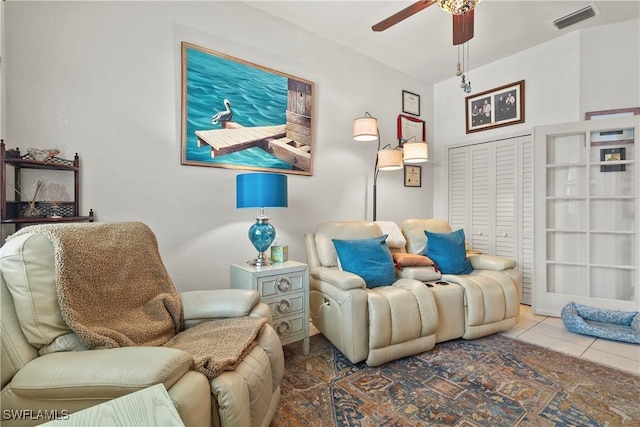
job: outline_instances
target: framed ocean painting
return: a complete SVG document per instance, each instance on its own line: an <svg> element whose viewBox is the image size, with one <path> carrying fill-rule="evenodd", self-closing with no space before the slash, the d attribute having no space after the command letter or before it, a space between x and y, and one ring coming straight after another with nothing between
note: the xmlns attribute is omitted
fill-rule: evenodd
<svg viewBox="0 0 640 427"><path fill-rule="evenodd" d="M181 161L183 165L203 166L275 172L305 175L312 175L312 162L314 131L314 84L315 83L182 41L182 150Z"/></svg>

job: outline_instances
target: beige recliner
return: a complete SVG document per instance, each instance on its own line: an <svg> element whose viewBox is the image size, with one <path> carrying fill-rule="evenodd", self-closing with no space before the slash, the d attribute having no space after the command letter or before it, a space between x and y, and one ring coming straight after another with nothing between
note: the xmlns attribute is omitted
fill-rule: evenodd
<svg viewBox="0 0 640 427"><path fill-rule="evenodd" d="M258 292L245 290L190 291L180 294L184 316L184 327L188 328L210 319L248 316L263 317L268 320L256 339L256 344L233 370L227 370L209 381L204 374L195 370L193 355L181 349L157 346L140 346L87 350L64 321L60 311L56 289L56 269L60 267L51 240L37 231L25 233L10 239L0 250L1 330L1 367L2 391L0 397L3 425L35 425L48 420L34 414L72 413L156 384L164 384L186 426L268 426L278 407L284 366L284 358L279 338L270 325L271 315L268 306L260 302ZM101 251L103 242L77 241L89 251ZM68 227L101 226L95 223L63 225ZM134 256L130 260L133 265L141 261ZM87 265L87 270L95 270L99 266ZM111 280L123 280L115 276ZM157 251L157 246L149 251Z"/></svg>
<svg viewBox="0 0 640 427"><path fill-rule="evenodd" d="M367 289L364 280L355 274L341 270L332 239L362 239L382 236L382 224L364 221L332 221L320 224L313 233L305 236L308 263L310 268L310 291L309 295L310 315L313 323L353 364L365 360L372 366L431 349L435 343L457 338L476 338L509 329L516 323L519 307L518 289L519 273L513 260L485 255L469 257L475 271L468 275L442 275L434 266L409 266L395 270L398 278L392 285ZM403 222L402 233L396 224L385 224L384 234L388 234L387 244L393 236L394 243L389 245L392 252L407 252L418 254L424 250L426 243L425 228L434 232L451 232L448 222L441 220L410 220ZM393 234L393 228L404 238L400 244ZM411 290L411 297L398 289Z"/></svg>
<svg viewBox="0 0 640 427"><path fill-rule="evenodd" d="M401 278L391 285L368 289L361 276L339 269L337 254L332 239L361 239L381 236L381 229L375 224L364 221L336 221L319 224L314 233L305 235L308 264L310 268L310 282L309 303L312 322L351 362L356 363L366 360L367 365L376 366L389 361L431 349L435 344L435 334L437 326L437 312L433 296L422 282L412 279Z"/></svg>
<svg viewBox="0 0 640 427"><path fill-rule="evenodd" d="M508 258L483 254L474 254L467 257L473 268L473 272L469 274L443 274L440 279L446 282L458 284L462 291L464 310L464 326L463 333L457 336L438 335L438 342L454 338L473 339L510 329L517 323L519 311L519 291L521 283L521 275L514 260ZM401 230L407 241L406 251L415 254L426 253L428 242L425 230L435 233L451 233L452 229L448 222L442 219L407 219L401 223ZM442 316L450 316L454 315L449 309L454 307L448 306L446 310L441 311L441 324L451 324L453 319L448 320ZM415 275L410 271L399 271L401 277L406 274ZM432 287L433 292L442 292L441 287Z"/></svg>

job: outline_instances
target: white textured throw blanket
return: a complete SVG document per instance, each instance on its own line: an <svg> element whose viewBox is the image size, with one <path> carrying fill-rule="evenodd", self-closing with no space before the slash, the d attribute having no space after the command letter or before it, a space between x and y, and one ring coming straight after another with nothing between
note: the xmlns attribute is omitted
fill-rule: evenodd
<svg viewBox="0 0 640 427"><path fill-rule="evenodd" d="M253 348L255 338L267 319L243 318L205 322L177 335L183 328L182 302L161 260L155 235L146 225L138 222L121 222L117 223L85 223L38 225L23 228L11 237L27 233L39 233L51 240L54 250L58 302L64 320L89 350L131 346L171 346L184 349L193 355L202 372L210 378L224 370L234 369L244 355Z"/></svg>

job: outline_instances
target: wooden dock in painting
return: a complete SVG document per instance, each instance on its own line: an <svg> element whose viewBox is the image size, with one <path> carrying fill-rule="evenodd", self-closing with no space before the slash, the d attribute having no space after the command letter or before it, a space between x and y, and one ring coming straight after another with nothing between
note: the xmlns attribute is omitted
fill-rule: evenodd
<svg viewBox="0 0 640 427"><path fill-rule="evenodd" d="M223 129L196 131L198 147L210 146L212 158L254 147L258 147L273 154L280 159L290 164L296 169L308 171L311 166L311 149L310 145L298 143L287 136L287 125L281 125L246 127L234 122L226 122Z"/></svg>
<svg viewBox="0 0 640 427"><path fill-rule="evenodd" d="M268 139L284 137L286 133L284 125L245 127L233 122L225 122L225 128L212 130L196 131L196 135L198 139L198 146L201 147L207 145L211 146L211 157L214 158L222 155L239 151L256 146L266 149L266 144Z"/></svg>

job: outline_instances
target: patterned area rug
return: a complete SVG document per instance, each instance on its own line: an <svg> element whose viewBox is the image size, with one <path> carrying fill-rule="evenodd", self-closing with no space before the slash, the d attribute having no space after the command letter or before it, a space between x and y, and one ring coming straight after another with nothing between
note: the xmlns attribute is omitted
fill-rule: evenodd
<svg viewBox="0 0 640 427"><path fill-rule="evenodd" d="M478 340L456 340L439 344L431 351L371 368L362 363L353 365L321 335L311 336L311 355L303 357L301 342L285 346L285 374L282 384L282 402L270 426L403 426L492 426L640 426L640 376L495 334Z"/></svg>

